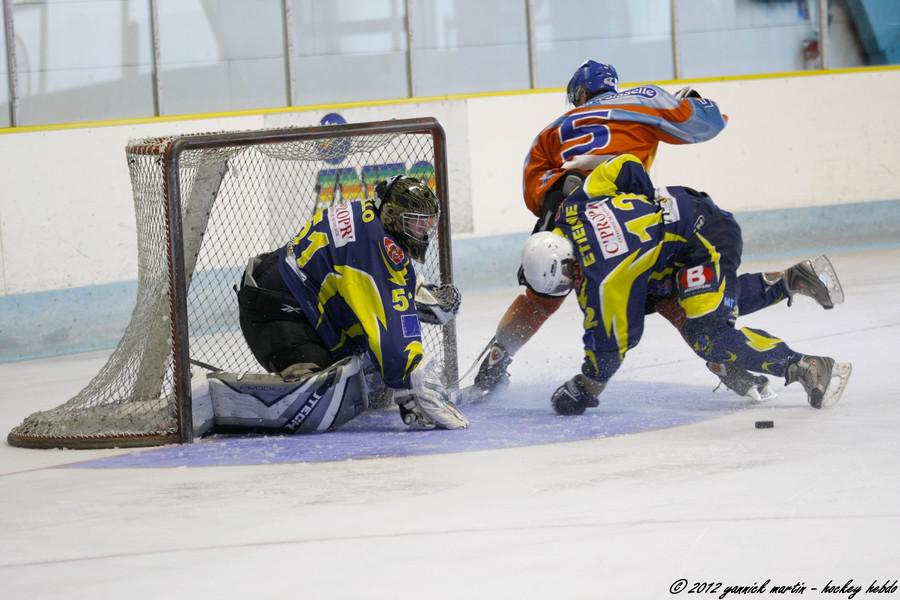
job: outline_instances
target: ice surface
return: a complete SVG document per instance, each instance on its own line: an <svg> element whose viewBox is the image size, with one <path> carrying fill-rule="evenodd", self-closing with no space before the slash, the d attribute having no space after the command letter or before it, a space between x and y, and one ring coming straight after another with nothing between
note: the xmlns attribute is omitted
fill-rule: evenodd
<svg viewBox="0 0 900 600"><path fill-rule="evenodd" d="M579 369L580 312L570 299L512 364L513 387L504 401L471 408L474 429L459 436L492 440L490 445L452 444L454 432L406 434L387 417L372 424L385 430L308 437L308 445L383 448L383 437L404 437L425 450L422 454L328 461L296 454L297 439L252 439L150 450L44 451L0 446L0 589L4 598L315 598L670 598L669 588L677 579L723 583L716 597L729 585L804 583L804 598L846 598L811 590L850 579L865 589L873 580L900 579L900 393L895 382L900 324L900 249L830 255L843 284L847 302L827 312L804 296L741 320L785 338L795 349L853 362L854 371L843 400L831 411L809 409L801 387L772 382L779 398L753 407L722 390L710 393L716 382L665 321L651 316L641 345L630 353L599 408L560 427L545 402L554 387ZM0 365L0 430L6 432L31 411L52 407L76 393L104 363L105 354L99 353ZM459 326L462 368L477 356L516 289L465 295ZM748 265L745 270L781 268L793 263L791 257ZM209 466L179 467L206 453ZM755 420L774 420L774 429L756 430ZM552 430L556 438L534 440L537 430ZM662 427L624 431L621 423ZM169 462L141 459L155 454Z"/></svg>

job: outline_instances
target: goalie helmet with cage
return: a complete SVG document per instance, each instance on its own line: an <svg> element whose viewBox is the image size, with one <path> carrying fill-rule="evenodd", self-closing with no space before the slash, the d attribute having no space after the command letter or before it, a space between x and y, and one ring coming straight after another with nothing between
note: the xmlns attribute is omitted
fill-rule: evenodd
<svg viewBox="0 0 900 600"><path fill-rule="evenodd" d="M410 254L417 262L423 262L430 242L434 237L440 214L440 204L435 194L425 183L414 177L398 175L376 185L381 220L386 231L394 237Z"/></svg>

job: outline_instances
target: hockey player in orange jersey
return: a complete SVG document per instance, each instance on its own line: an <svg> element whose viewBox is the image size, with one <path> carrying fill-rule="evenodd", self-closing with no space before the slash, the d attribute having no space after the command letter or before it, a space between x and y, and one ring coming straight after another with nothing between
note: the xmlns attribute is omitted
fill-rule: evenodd
<svg viewBox="0 0 900 600"><path fill-rule="evenodd" d="M579 67L568 84L567 97L574 107L542 130L535 139L526 157L523 180L523 193L526 206L540 219L558 206L562 180L567 173L587 174L606 159L626 153L636 156L647 169L651 167L660 141L672 144L698 143L711 139L725 128L726 118L713 101L701 98L695 91L686 88L673 95L654 85L646 85L618 92L618 77L614 67L589 60Z"/></svg>
<svg viewBox="0 0 900 600"><path fill-rule="evenodd" d="M674 95L655 85L644 85L619 92L617 72L613 66L589 60L577 68L567 87L567 98L574 107L552 122L537 135L526 157L523 176L523 196L527 208L539 218L532 233L551 229L559 206L566 195L581 186L581 178L607 159L625 153L636 156L648 170L652 165L659 143L682 144L698 143L711 139L724 129L727 119L714 101L703 98L691 88L684 88ZM483 395L509 384L508 368L514 355L561 305L566 297L541 294L528 287L520 268L518 278L525 291L514 300L500 321L475 378L474 393ZM842 299L832 299L817 277L812 261L804 261L783 272L745 275L741 277L740 313L747 314L799 293L811 296L823 307L830 308ZM709 367L729 389L758 400L774 396L768 386L767 378L736 369L710 363ZM674 301L662 300L648 310L659 312L680 330L684 317Z"/></svg>

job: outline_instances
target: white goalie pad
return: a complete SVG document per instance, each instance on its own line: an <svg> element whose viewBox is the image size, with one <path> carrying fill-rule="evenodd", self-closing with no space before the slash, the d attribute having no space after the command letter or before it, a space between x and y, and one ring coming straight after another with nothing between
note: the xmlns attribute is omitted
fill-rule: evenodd
<svg viewBox="0 0 900 600"><path fill-rule="evenodd" d="M194 438L198 438L211 432L214 426L214 412L209 390L209 384L206 372L201 370L197 370L192 373L191 386L192 412L193 432Z"/></svg>
<svg viewBox="0 0 900 600"><path fill-rule="evenodd" d="M838 362L833 365L830 380L822 399L821 408L832 408L838 403L847 385L850 376L852 372L852 364L845 362Z"/></svg>
<svg viewBox="0 0 900 600"><path fill-rule="evenodd" d="M437 365L427 353L410 374L411 389L393 389L392 394L394 402L398 405L402 419L406 425L419 429L462 429L468 427L469 421L450 399L450 395L440 380Z"/></svg>
<svg viewBox="0 0 900 600"><path fill-rule="evenodd" d="M468 427L469 421L450 399L449 393L439 384L426 383L420 394L406 391L395 393L394 399L400 410L401 418L406 425L416 429L463 429Z"/></svg>
<svg viewBox="0 0 900 600"><path fill-rule="evenodd" d="M207 391L205 395L202 382L197 378L193 412L196 436L210 431L229 432L271 431L285 433L308 433L325 431L336 428L368 409L366 384L359 358L354 356L343 360L322 371L313 373L299 381L286 382L280 376L272 374L217 373L206 375ZM212 412L212 428L209 422Z"/></svg>

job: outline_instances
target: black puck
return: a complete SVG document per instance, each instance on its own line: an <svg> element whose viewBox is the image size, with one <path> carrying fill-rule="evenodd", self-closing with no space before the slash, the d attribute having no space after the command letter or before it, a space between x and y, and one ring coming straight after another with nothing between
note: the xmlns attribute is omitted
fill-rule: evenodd
<svg viewBox="0 0 900 600"><path fill-rule="evenodd" d="M764 420L760 421L756 421L754 426L758 429L774 428L774 421L768 420Z"/></svg>

